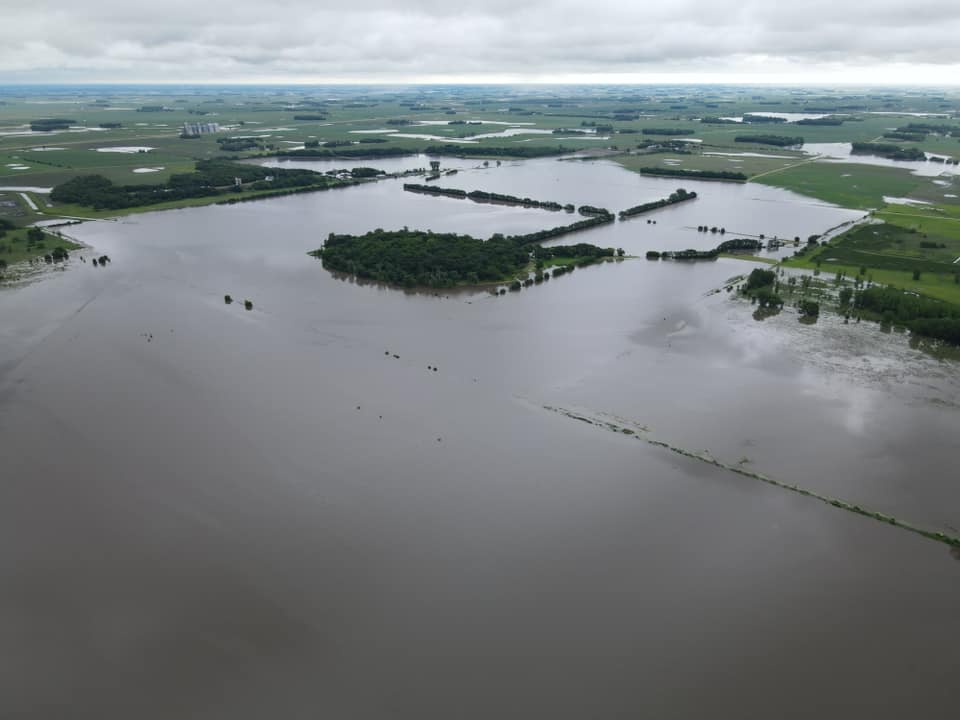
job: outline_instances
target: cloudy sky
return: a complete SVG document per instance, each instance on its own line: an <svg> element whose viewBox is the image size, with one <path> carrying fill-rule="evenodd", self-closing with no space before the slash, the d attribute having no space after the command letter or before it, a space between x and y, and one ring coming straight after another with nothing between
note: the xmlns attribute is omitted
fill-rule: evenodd
<svg viewBox="0 0 960 720"><path fill-rule="evenodd" d="M141 4L131 0L0 0L0 82L696 82L799 82L960 84L960 0L669 0L659 3L630 0L484 0L475 4L443 0L352 0L334 3L329 0L166 0Z"/></svg>

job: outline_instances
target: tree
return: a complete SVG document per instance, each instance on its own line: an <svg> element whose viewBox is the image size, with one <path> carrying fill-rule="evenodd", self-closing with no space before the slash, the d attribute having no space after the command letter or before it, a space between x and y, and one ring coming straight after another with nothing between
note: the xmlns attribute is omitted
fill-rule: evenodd
<svg viewBox="0 0 960 720"><path fill-rule="evenodd" d="M767 270L756 268L751 271L746 286L746 291L755 290L764 287L773 286L776 278L775 273L771 270Z"/></svg>
<svg viewBox="0 0 960 720"><path fill-rule="evenodd" d="M819 303L805 299L800 301L799 308L801 316L808 318L817 318L819 315Z"/></svg>
<svg viewBox="0 0 960 720"><path fill-rule="evenodd" d="M852 288L848 287L845 287L840 290L839 295L839 301L842 308L848 306L852 298L853 292Z"/></svg>

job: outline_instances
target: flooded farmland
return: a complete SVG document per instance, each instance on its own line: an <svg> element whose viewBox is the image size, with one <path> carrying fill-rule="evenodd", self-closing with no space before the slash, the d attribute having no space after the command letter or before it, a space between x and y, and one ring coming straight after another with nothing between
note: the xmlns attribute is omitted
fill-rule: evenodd
<svg viewBox="0 0 960 720"><path fill-rule="evenodd" d="M559 240L624 248L630 259L587 268L518 293L495 298L486 290L408 292L333 276L307 254L330 234L405 227L487 236L564 225L568 214L404 193L401 180L249 203L146 214L70 227L69 234L113 261L101 269L71 258L67 269L0 291L0 444L4 457L0 502L0 697L10 717L652 717L944 716L955 706L960 564L941 543L788 492L635 437L645 437L954 535L960 524L954 445L960 426L960 376L955 362L927 355L900 335L826 316L815 326L800 325L791 310L757 323L748 304L716 290L752 266L734 258L688 264L644 260L645 251L714 247L720 236L697 232L697 225L723 226L726 236L808 237L863 215L770 187L641 177L611 163L550 160L493 164L444 159L442 186L620 209L664 197L682 185L699 199ZM428 158L362 162L395 171L428 165ZM634 436L569 417L611 418ZM344 163L280 161L279 166L332 169Z"/></svg>

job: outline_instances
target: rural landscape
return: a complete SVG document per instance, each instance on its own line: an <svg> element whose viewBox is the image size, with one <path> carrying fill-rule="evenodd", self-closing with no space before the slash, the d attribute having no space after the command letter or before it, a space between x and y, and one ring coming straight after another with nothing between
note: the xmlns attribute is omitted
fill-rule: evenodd
<svg viewBox="0 0 960 720"><path fill-rule="evenodd" d="M208 85L29 84L0 86L0 450L5 458L0 520L9 547L0 580L0 634L18 658L0 684L0 717L773 717L900 717L911 710L945 718L955 706L960 568L960 490L955 471L960 415L960 89L923 87L741 84L451 84ZM71 589L50 600L51 577Z"/></svg>

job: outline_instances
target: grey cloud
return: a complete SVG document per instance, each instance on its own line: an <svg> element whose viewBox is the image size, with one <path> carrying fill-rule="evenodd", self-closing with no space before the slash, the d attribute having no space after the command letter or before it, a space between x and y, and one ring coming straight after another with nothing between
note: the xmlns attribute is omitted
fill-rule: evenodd
<svg viewBox="0 0 960 720"><path fill-rule="evenodd" d="M0 28L0 72L11 79L38 80L78 79L126 81L183 79L200 81L282 79L294 81L458 79L483 79L496 76L548 78L557 75L699 72L706 75L774 68L788 76L815 68L873 67L882 81L884 66L897 63L960 68L960 5L953 0L872 0L868 6L828 0L801 0L793 3L680 0L667 4L642 4L625 0L535 0L527 3L499 0L464 6L441 0L410 0L401 5L387 0L358 0L334 5L295 0L267 4L245 0L172 0L140 6L125 0L89 0L83 5L56 0L37 0L6 14Z"/></svg>

